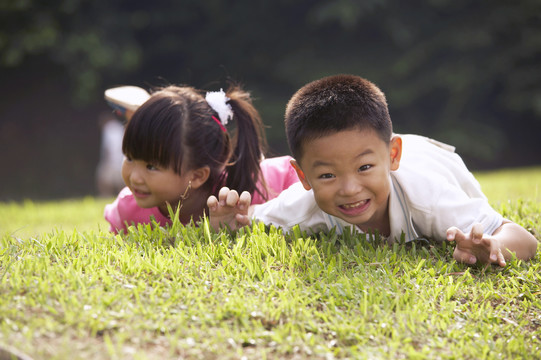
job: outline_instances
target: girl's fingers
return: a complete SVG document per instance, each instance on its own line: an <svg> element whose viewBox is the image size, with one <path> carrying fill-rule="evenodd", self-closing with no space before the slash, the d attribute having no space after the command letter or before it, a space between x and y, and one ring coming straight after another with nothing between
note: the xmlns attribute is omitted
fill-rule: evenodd
<svg viewBox="0 0 541 360"><path fill-rule="evenodd" d="M226 197L225 202L227 206L233 207L237 206L237 204L239 200L239 196L236 190L229 190L229 191Z"/></svg>
<svg viewBox="0 0 541 360"><path fill-rule="evenodd" d="M225 205L225 201L230 190L230 189L226 187L222 187L219 191L218 196L219 201L222 202L222 205Z"/></svg>
<svg viewBox="0 0 541 360"><path fill-rule="evenodd" d="M243 191L240 196L239 201L239 208L244 209L249 207L251 203L251 196L249 192L245 191Z"/></svg>
<svg viewBox="0 0 541 360"><path fill-rule="evenodd" d="M218 199L213 195L211 195L207 200L207 207L212 211L216 211L218 204Z"/></svg>
<svg viewBox="0 0 541 360"><path fill-rule="evenodd" d="M241 226L245 226L250 225L250 220L248 216L240 214L236 214L235 219L238 223Z"/></svg>

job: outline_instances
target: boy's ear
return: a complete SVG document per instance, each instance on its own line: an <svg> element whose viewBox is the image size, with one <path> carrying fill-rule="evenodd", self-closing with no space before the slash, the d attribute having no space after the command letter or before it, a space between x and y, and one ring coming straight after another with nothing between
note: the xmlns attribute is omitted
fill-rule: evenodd
<svg viewBox="0 0 541 360"><path fill-rule="evenodd" d="M192 188L196 189L203 185L208 179L210 175L210 169L208 166L206 166L192 170L191 171L191 179Z"/></svg>
<svg viewBox="0 0 541 360"><path fill-rule="evenodd" d="M296 160L294 160L294 159L290 161L291 164L295 170L297 174L297 175L301 182L303 186L306 190L311 190L311 186L306 178L306 177L303 171L300 167Z"/></svg>
<svg viewBox="0 0 541 360"><path fill-rule="evenodd" d="M401 137L397 135L393 135L391 139L390 146L390 169L394 171L394 170L398 170L401 158L402 152L402 141Z"/></svg>

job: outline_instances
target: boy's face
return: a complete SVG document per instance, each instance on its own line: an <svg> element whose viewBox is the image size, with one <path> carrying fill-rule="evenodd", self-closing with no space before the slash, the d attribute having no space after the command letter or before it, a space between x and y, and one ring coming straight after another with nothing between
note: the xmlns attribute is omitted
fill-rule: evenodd
<svg viewBox="0 0 541 360"><path fill-rule="evenodd" d="M373 129L360 130L356 128L337 132L330 135L308 141L303 144L303 155L299 162L292 162L306 190L313 189L315 199L319 207L327 213L342 219L361 228L365 232L376 229L388 236L389 230L388 206L390 190L390 171L398 169L401 155L401 140L397 135L392 138L390 145L381 140Z"/></svg>

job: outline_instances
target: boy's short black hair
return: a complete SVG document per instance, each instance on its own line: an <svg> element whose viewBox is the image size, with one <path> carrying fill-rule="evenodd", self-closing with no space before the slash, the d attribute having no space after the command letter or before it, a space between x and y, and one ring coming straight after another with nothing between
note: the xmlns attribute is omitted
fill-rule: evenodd
<svg viewBox="0 0 541 360"><path fill-rule="evenodd" d="M376 131L379 136L385 143L389 143L392 135L392 125L384 93L373 83L363 78L353 75L336 75L323 78L307 84L297 91L290 100L286 108L285 119L286 134L289 146L293 156L298 160L302 157L302 146L304 142L308 141L340 131L356 128L363 129L370 128Z"/></svg>

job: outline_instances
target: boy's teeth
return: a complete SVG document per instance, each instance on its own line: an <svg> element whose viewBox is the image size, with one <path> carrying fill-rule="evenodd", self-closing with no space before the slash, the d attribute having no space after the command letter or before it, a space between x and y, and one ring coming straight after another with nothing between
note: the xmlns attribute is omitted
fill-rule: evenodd
<svg viewBox="0 0 541 360"><path fill-rule="evenodd" d="M358 207L365 203L365 200L361 201L355 203L349 204L344 204L343 207L346 208L353 208Z"/></svg>

